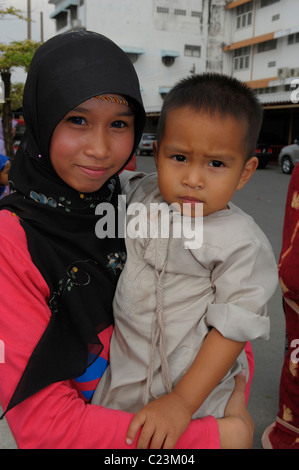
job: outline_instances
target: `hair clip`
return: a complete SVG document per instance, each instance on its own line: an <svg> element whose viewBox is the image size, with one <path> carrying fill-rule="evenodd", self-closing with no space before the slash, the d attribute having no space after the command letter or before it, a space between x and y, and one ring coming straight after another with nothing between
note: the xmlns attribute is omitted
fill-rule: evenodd
<svg viewBox="0 0 299 470"><path fill-rule="evenodd" d="M129 106L129 104L127 100L126 99L113 96L107 95L97 95L92 98L93 99L97 99L97 100L113 102L119 104L123 104L127 106Z"/></svg>

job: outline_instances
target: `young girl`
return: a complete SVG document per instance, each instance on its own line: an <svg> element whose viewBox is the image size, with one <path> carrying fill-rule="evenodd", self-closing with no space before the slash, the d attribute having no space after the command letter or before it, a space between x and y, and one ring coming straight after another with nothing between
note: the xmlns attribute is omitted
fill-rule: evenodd
<svg viewBox="0 0 299 470"><path fill-rule="evenodd" d="M2 201L0 215L1 256L0 263L1 302L0 307L0 337L5 359L0 365L0 398L2 407L19 448L128 448L124 438L133 414L106 409L89 403L93 392L108 363L110 339L113 327L112 304L116 283L125 259L124 239L111 238L99 239L95 234L96 221L95 208L99 203L108 201L116 207L120 188L117 174L132 156L140 139L145 121L145 114L140 95L139 84L134 68L124 52L108 39L96 33L83 31L54 37L41 46L32 60L24 92L23 111L27 130L12 164L10 183L14 192ZM239 380L231 409L226 410L229 416L220 422L208 417L191 424L178 443L178 447L192 448L213 447L232 445L230 439L234 432L240 435L239 424L251 436L251 422L244 405L244 386Z"/></svg>

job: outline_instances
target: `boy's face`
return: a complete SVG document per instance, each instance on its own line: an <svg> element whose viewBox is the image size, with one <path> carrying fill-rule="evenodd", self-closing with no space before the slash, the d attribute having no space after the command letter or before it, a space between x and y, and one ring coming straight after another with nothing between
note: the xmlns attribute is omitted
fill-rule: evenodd
<svg viewBox="0 0 299 470"><path fill-rule="evenodd" d="M88 193L96 191L125 164L132 151L134 142L134 116L128 105L95 99L91 99L82 103L68 113L55 129L51 140L50 153L50 159L54 169L60 178L75 190Z"/></svg>
<svg viewBox="0 0 299 470"><path fill-rule="evenodd" d="M156 142L154 146L154 153L158 174L159 189L165 200L169 203L178 203L183 212L183 203L191 203L191 216L195 216L195 202L203 202L203 215L206 216L226 208L235 191L242 188L252 175L257 167L258 161L254 156L245 163L247 123L243 121L238 121L232 117L222 118L197 111L187 106L170 110L167 116L164 132L158 152Z"/></svg>

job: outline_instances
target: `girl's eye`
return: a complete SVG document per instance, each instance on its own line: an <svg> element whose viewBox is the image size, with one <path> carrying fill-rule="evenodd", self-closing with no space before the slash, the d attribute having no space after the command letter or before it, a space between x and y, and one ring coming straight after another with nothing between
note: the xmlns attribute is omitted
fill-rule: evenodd
<svg viewBox="0 0 299 470"><path fill-rule="evenodd" d="M81 125L85 123L85 119L83 117L77 116L72 116L68 118L68 121L72 123L77 125Z"/></svg>
<svg viewBox="0 0 299 470"><path fill-rule="evenodd" d="M210 162L210 166L217 168L224 166L223 162L216 160L214 160Z"/></svg>
<svg viewBox="0 0 299 470"><path fill-rule="evenodd" d="M122 128L126 126L126 124L122 121L115 121L110 125L113 127L118 128Z"/></svg>
<svg viewBox="0 0 299 470"><path fill-rule="evenodd" d="M173 157L172 158L177 161L180 162L186 162L186 158L182 155L173 155Z"/></svg>

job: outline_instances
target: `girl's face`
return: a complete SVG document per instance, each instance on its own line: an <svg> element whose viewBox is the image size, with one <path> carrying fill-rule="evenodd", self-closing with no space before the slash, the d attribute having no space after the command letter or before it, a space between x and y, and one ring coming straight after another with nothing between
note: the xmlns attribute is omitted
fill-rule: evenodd
<svg viewBox="0 0 299 470"><path fill-rule="evenodd" d="M96 191L125 164L132 151L134 142L134 114L128 105L96 99L90 99L80 104L67 114L61 122L56 127L52 136L50 148L50 160L55 171L61 179L75 190L87 193Z"/></svg>

